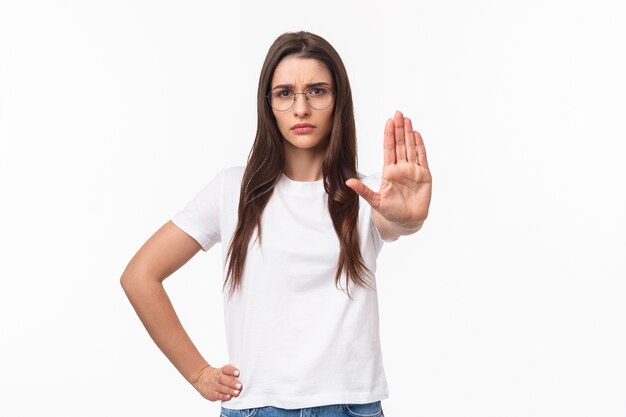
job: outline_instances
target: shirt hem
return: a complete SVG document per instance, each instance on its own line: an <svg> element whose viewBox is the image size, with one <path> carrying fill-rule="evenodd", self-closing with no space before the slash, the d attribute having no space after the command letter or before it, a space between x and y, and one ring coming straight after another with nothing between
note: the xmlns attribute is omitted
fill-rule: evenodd
<svg viewBox="0 0 626 417"><path fill-rule="evenodd" d="M339 404L365 404L386 399L390 396L387 389L376 393L366 392L368 393L359 392L345 393L338 395L308 395L294 398L293 396L285 397L274 395L261 395L247 398L234 402L235 398L230 400L221 402L222 407L235 410L239 410L264 407L269 406L285 409L297 409L317 407Z"/></svg>

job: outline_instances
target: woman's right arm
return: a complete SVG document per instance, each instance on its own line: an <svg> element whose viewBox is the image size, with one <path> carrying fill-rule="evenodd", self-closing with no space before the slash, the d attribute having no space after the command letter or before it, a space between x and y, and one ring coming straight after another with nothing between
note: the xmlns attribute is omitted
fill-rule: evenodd
<svg viewBox="0 0 626 417"><path fill-rule="evenodd" d="M241 390L240 382L236 377L239 371L230 364L220 368L211 367L199 352L184 329L163 286L162 282L182 266L201 249L200 244L169 220L142 246L129 263L121 277L121 284L133 307L151 337L160 349L178 370L200 393L204 397L212 401L227 401L233 396L237 396Z"/></svg>

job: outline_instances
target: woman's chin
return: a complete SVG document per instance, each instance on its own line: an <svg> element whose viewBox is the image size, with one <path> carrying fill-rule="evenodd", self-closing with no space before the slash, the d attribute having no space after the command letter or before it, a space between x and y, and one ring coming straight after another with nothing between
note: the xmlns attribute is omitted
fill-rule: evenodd
<svg viewBox="0 0 626 417"><path fill-rule="evenodd" d="M294 137L285 138L285 145L290 148L297 149L305 150L320 151L325 149L327 145L327 141L316 138L310 135L298 135Z"/></svg>

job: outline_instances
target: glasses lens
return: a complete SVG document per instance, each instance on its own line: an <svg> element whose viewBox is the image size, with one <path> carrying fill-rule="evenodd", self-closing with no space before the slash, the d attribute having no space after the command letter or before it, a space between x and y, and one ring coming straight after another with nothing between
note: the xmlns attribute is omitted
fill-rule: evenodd
<svg viewBox="0 0 626 417"><path fill-rule="evenodd" d="M325 87L314 87L307 90L306 94L307 100L310 106L315 109L322 110L328 108L332 102L333 97L333 93L329 88Z"/></svg>
<svg viewBox="0 0 626 417"><path fill-rule="evenodd" d="M294 101L294 94L292 90L282 88L278 88L270 91L268 97L271 107L279 111L284 111L289 109L293 105Z"/></svg>

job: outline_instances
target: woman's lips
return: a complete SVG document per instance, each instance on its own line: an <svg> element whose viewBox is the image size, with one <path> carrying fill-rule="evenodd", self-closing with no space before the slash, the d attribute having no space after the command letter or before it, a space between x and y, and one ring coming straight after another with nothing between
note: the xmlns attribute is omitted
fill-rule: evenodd
<svg viewBox="0 0 626 417"><path fill-rule="evenodd" d="M292 131L297 134L307 134L312 132L314 128L313 126L304 126L302 127L298 127L292 128Z"/></svg>
<svg viewBox="0 0 626 417"><path fill-rule="evenodd" d="M312 132L315 127L314 125L307 123L300 123L293 125L291 129L294 133L299 134L307 134Z"/></svg>

